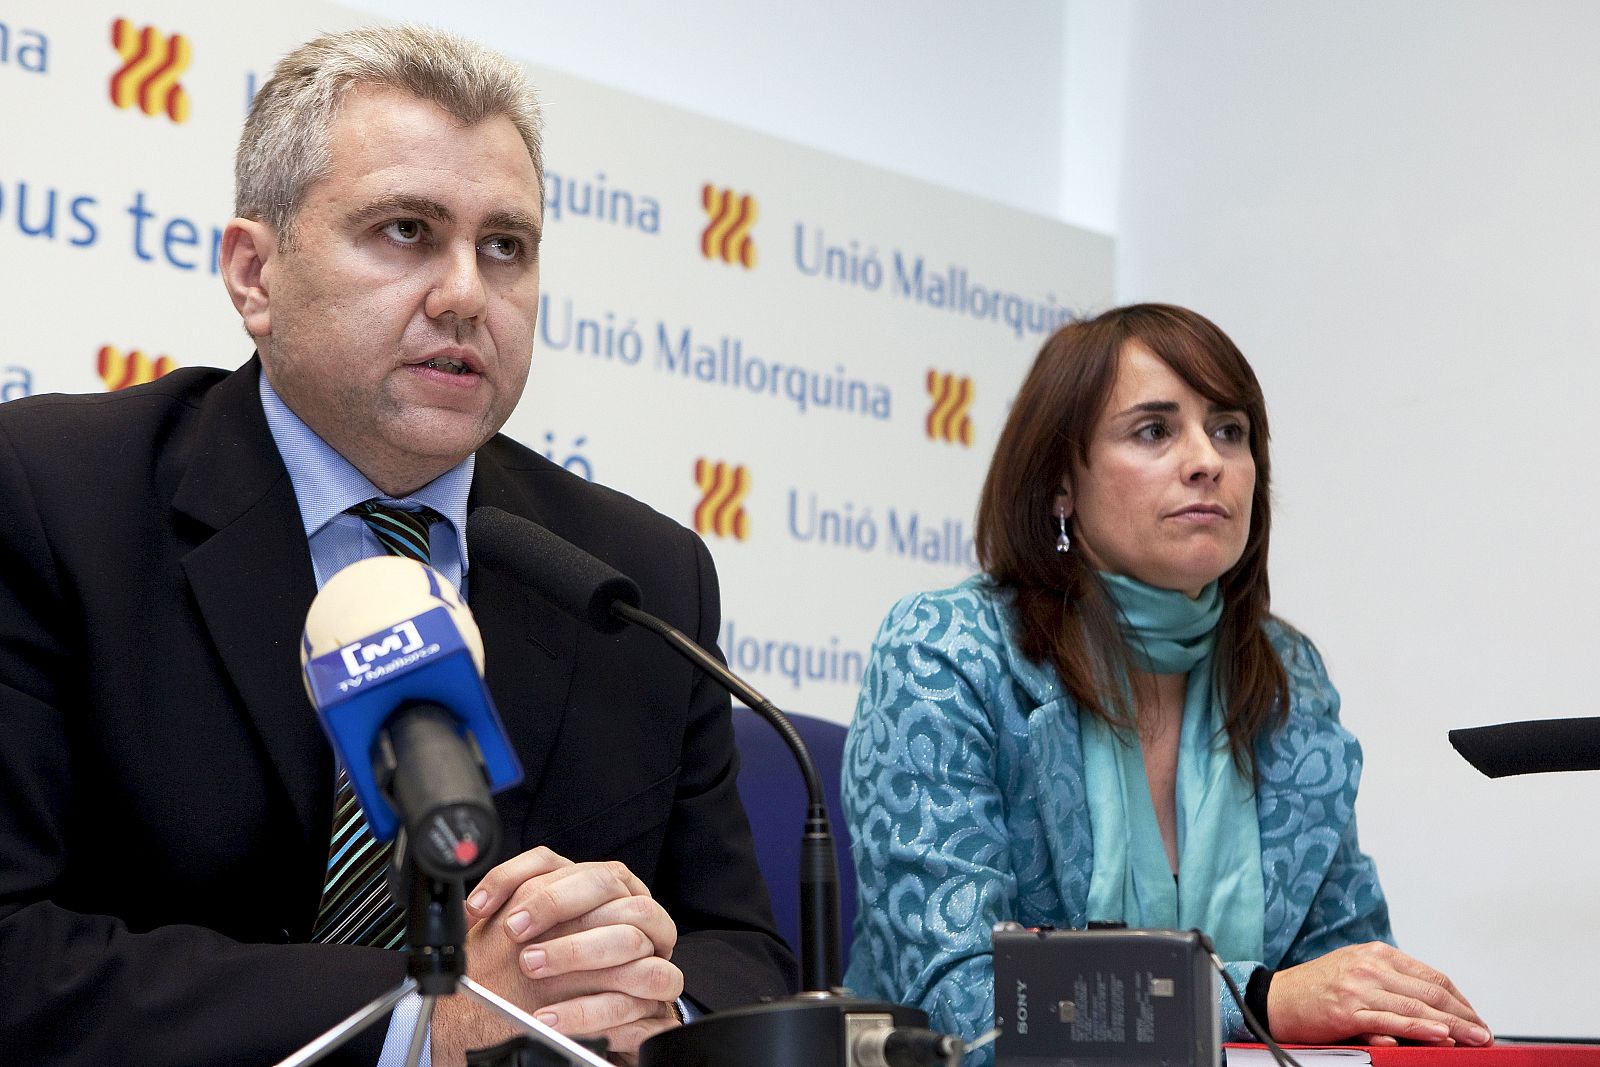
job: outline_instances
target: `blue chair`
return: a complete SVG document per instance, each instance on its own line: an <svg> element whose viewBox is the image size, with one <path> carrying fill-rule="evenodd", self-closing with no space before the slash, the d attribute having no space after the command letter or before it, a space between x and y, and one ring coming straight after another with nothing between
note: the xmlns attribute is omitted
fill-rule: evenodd
<svg viewBox="0 0 1600 1067"><path fill-rule="evenodd" d="M800 943L798 886L800 851L807 799L803 779L790 751L778 732L751 710L736 704L732 711L740 762L738 790L750 819L759 866L769 890L779 931L795 951ZM788 714L816 762L825 793L839 867L843 965L848 967L852 925L856 909L857 889L847 830L843 825L839 788L846 728L839 724L804 715Z"/></svg>

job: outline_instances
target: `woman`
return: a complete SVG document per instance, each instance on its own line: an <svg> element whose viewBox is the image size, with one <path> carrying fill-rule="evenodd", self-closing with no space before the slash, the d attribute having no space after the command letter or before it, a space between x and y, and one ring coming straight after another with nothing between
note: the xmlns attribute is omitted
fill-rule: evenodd
<svg viewBox="0 0 1600 1067"><path fill-rule="evenodd" d="M1361 767L1359 745L1338 723L1338 697L1311 642L1268 613L1269 463L1265 406L1255 376L1234 344L1206 318L1176 306L1134 305L1062 328L1044 345L1016 399L987 475L976 527L982 574L954 588L901 600L880 628L847 744L844 797L861 891L848 984L859 994L915 1004L928 1011L935 1027L972 1039L993 1024L992 924L1083 928L1089 920L1119 920L1137 928L1204 928L1278 1041L1488 1044L1492 1035L1448 978L1393 948L1386 905L1371 860L1359 851L1352 809ZM1251 1040L1226 992L1221 1007L1225 1040Z"/></svg>

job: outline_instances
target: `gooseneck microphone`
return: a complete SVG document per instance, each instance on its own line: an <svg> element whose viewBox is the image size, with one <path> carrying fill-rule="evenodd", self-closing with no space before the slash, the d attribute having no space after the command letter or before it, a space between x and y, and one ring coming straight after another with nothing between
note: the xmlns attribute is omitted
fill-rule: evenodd
<svg viewBox="0 0 1600 1067"><path fill-rule="evenodd" d="M778 730L799 764L808 795L800 869L802 992L800 996L721 1012L653 1036L640 1047L641 1067L731 1067L758 1062L773 1067L927 1067L958 1062L963 1052L959 1039L928 1030L926 1012L903 1005L852 998L840 991L841 971L838 872L821 778L805 743L786 716L756 690L681 631L642 609L639 586L614 568L534 522L489 506L472 511L467 526L470 557L515 574L551 603L602 632L615 633L632 623L654 632Z"/></svg>
<svg viewBox="0 0 1600 1067"><path fill-rule="evenodd" d="M473 511L467 524L470 556L521 576L552 604L604 633L617 633L632 623L654 632L777 729L798 762L809 795L801 854L801 958L803 987L808 990L832 990L841 982L839 895L837 863L822 783L814 762L799 732L777 707L680 630L640 609L641 595L637 584L601 560L533 522L486 505Z"/></svg>
<svg viewBox="0 0 1600 1067"><path fill-rule="evenodd" d="M482 874L492 863L498 843L498 819L489 794L520 782L522 772L482 679L482 641L470 613L453 586L423 564L402 557L386 556L362 560L336 573L323 587L308 610L301 650L306 689L377 840L391 840L404 825L408 853L422 871L440 880L461 880Z"/></svg>

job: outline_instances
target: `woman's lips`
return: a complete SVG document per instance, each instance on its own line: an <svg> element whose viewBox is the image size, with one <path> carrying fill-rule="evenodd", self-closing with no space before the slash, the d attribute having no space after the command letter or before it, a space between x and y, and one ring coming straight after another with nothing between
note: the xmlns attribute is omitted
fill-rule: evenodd
<svg viewBox="0 0 1600 1067"><path fill-rule="evenodd" d="M1230 516L1228 510L1220 505L1210 504L1198 504L1181 508L1169 514L1168 518L1177 520L1202 524L1218 523L1227 520Z"/></svg>

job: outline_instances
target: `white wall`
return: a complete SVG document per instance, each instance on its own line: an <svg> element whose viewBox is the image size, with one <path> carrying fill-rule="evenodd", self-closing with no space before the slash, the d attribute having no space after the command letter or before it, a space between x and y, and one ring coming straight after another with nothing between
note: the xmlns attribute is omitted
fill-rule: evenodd
<svg viewBox="0 0 1600 1067"><path fill-rule="evenodd" d="M1500 1032L1595 1033L1600 774L1487 781L1447 746L1448 728L1525 718L1600 714L1594 683L1600 625L1600 578L1592 554L1600 508L1600 342L1600 217L1590 185L1600 166L1599 8L1586 3L1413 2L1402 4L1143 0L1133 23L1118 236L1118 298L1174 300L1208 312L1238 341L1264 381L1275 433L1274 607L1316 638L1344 695L1345 720L1364 740L1369 762L1360 807L1364 844L1379 860L1401 944L1448 972Z"/></svg>
<svg viewBox="0 0 1600 1067"><path fill-rule="evenodd" d="M993 3L904 0L811 0L805 3L742 3L737 0L680 0L666 5L626 0L450 0L341 0L345 5L397 19L416 19L484 39L517 57L786 139L1036 213L1056 215L1060 196L1064 8L1057 0L1003 0ZM1069 215L1065 221L1093 226Z"/></svg>
<svg viewBox="0 0 1600 1067"><path fill-rule="evenodd" d="M1057 209L1063 221L1108 234L1114 232L1121 196L1121 160L1123 155L1129 59L1134 22L1135 0L1063 0L1063 99L1060 160L1060 191Z"/></svg>

